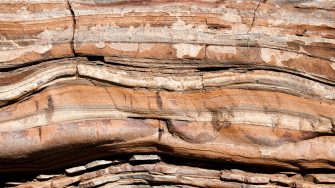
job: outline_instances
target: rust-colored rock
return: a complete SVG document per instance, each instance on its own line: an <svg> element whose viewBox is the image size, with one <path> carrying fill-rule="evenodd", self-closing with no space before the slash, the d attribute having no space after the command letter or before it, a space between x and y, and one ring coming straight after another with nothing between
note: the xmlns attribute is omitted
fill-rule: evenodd
<svg viewBox="0 0 335 188"><path fill-rule="evenodd" d="M150 187L292 187L335 187L335 5L333 1L323 0L300 1L272 0L262 1L176 0L51 0L2 0L0 7L0 187L121 187L125 186Z"/></svg>

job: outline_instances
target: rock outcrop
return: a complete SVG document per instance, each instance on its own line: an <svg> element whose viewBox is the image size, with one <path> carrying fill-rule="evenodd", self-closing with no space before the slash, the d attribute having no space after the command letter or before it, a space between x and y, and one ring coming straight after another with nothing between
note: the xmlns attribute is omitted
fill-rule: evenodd
<svg viewBox="0 0 335 188"><path fill-rule="evenodd" d="M0 187L118 187L122 186L153 187L335 187L335 2L330 0L291 1L285 0L250 1L194 0L170 0L1 0L0 8Z"/></svg>

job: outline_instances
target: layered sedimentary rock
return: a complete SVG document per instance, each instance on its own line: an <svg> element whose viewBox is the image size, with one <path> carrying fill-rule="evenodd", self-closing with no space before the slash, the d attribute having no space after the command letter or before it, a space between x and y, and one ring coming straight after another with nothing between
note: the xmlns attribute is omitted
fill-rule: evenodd
<svg viewBox="0 0 335 188"><path fill-rule="evenodd" d="M0 1L0 163L0 187L16 186L21 187L106 187L134 186L209 187L335 187L335 159L335 5L333 1L322 0L316 1L228 1L208 0L180 1L154 0L148 1L123 0L117 1L48 0Z"/></svg>
<svg viewBox="0 0 335 188"><path fill-rule="evenodd" d="M230 187L234 188L247 187L253 188L264 187L270 188L281 187L332 187L330 184L317 185L304 178L299 174L292 172L283 172L276 174L268 174L252 172L248 172L236 169L227 170L205 169L198 166L188 166L189 164L195 165L195 163L183 164L170 164L171 160L167 159L168 163L161 161L160 157L153 155L136 155L132 157L123 157L123 160L96 160L81 166L74 167L64 170L63 174L41 175L37 176L35 181L19 185L14 182L7 182L11 185L18 185L18 187L32 187L36 186L45 187L65 187L75 183L79 187L128 187L135 184L135 187L164 187L159 184L172 184L167 187ZM308 174L307 177L321 183L334 183L334 177L328 174Z"/></svg>

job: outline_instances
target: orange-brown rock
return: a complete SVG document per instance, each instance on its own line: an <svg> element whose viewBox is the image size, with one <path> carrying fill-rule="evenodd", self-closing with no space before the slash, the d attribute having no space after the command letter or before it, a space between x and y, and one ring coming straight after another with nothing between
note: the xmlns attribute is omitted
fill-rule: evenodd
<svg viewBox="0 0 335 188"><path fill-rule="evenodd" d="M279 0L256 1L182 0L116 0L1 0L0 8L0 187L166 187L312 187L335 187L335 5L333 1L325 0L297 1Z"/></svg>

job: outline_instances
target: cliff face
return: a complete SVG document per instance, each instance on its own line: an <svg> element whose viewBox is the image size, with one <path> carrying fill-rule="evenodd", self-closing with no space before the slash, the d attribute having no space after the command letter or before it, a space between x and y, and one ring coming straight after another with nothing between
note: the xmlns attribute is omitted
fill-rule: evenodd
<svg viewBox="0 0 335 188"><path fill-rule="evenodd" d="M335 187L335 2L331 0L292 1L284 0L253 1L191 0L163 0L1 0L0 6L0 187L114 187L126 186L145 187L295 187Z"/></svg>

